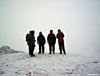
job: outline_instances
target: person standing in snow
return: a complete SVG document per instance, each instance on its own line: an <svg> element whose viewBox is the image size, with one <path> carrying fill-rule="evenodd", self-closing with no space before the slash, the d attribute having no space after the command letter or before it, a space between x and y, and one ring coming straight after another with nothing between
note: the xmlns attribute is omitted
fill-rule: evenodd
<svg viewBox="0 0 100 76"><path fill-rule="evenodd" d="M50 33L48 34L47 39L49 46L49 53L50 55L53 49L53 54L55 54L55 48L56 38L54 32L53 34L53 30L50 30Z"/></svg>
<svg viewBox="0 0 100 76"><path fill-rule="evenodd" d="M34 38L35 31L33 30L29 32L31 33L29 34L27 34L26 37L26 41L29 47L29 54L31 57L35 57L35 55L33 54L35 46L35 36Z"/></svg>
<svg viewBox="0 0 100 76"><path fill-rule="evenodd" d="M43 34L41 33L43 32L39 32L39 36L37 38L37 43L39 46L39 50L38 54L41 54L41 48L42 50L42 54L44 54L44 45L46 41L45 42L45 38Z"/></svg>
<svg viewBox="0 0 100 76"><path fill-rule="evenodd" d="M64 44L64 35L59 28L58 31L56 38L57 36L59 47L60 53L58 54L62 54L62 49L63 51L63 53L66 54Z"/></svg>

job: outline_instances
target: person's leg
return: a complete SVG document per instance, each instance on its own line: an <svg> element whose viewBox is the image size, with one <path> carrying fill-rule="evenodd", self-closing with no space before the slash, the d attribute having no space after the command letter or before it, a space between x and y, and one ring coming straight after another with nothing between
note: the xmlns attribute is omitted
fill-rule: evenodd
<svg viewBox="0 0 100 76"><path fill-rule="evenodd" d="M44 44L42 44L42 54L44 54Z"/></svg>
<svg viewBox="0 0 100 76"><path fill-rule="evenodd" d="M62 42L62 46L63 52L65 55L66 53L64 45L64 42Z"/></svg>
<svg viewBox="0 0 100 76"><path fill-rule="evenodd" d="M38 54L41 54L41 45L39 43L39 50Z"/></svg>
<svg viewBox="0 0 100 76"><path fill-rule="evenodd" d="M30 44L30 55L33 56L33 46L34 45Z"/></svg>
<svg viewBox="0 0 100 76"><path fill-rule="evenodd" d="M53 44L53 54L55 54L55 44Z"/></svg>
<svg viewBox="0 0 100 76"><path fill-rule="evenodd" d="M34 53L35 45L34 43L32 46L32 57L35 57Z"/></svg>
<svg viewBox="0 0 100 76"><path fill-rule="evenodd" d="M49 44L49 54L51 54L51 44Z"/></svg>
<svg viewBox="0 0 100 76"><path fill-rule="evenodd" d="M58 54L62 54L62 50L61 43L59 43L59 49L60 53Z"/></svg>
<svg viewBox="0 0 100 76"><path fill-rule="evenodd" d="M30 44L28 44L29 50L29 55L31 55L31 48Z"/></svg>

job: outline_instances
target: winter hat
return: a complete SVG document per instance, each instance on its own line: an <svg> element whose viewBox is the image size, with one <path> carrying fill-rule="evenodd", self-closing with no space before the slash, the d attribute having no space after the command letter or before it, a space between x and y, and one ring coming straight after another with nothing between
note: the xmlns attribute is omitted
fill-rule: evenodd
<svg viewBox="0 0 100 76"><path fill-rule="evenodd" d="M61 33L61 31L62 30L58 29L58 33Z"/></svg>
<svg viewBox="0 0 100 76"><path fill-rule="evenodd" d="M40 35L42 35L42 32L39 32Z"/></svg>
<svg viewBox="0 0 100 76"><path fill-rule="evenodd" d="M54 31L52 30L50 30L50 33Z"/></svg>

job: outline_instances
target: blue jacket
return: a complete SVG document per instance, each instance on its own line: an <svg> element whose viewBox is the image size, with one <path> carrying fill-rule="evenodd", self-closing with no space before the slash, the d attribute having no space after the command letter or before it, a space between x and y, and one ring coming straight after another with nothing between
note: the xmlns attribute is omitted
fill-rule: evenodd
<svg viewBox="0 0 100 76"><path fill-rule="evenodd" d="M35 44L35 38L33 34L29 34L31 35L29 36L30 42L28 43L32 44Z"/></svg>

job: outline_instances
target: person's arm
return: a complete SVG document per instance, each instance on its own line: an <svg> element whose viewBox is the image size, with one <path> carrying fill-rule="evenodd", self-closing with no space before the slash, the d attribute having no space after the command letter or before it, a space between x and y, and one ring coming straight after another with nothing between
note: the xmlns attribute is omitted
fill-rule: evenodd
<svg viewBox="0 0 100 76"><path fill-rule="evenodd" d="M37 38L37 44L39 44L39 35Z"/></svg>
<svg viewBox="0 0 100 76"><path fill-rule="evenodd" d="M57 40L58 38L58 33L56 36Z"/></svg>
<svg viewBox="0 0 100 76"><path fill-rule="evenodd" d="M54 34L55 42L56 44L56 36Z"/></svg>
<svg viewBox="0 0 100 76"><path fill-rule="evenodd" d="M49 34L47 37L47 41L49 44Z"/></svg>
<svg viewBox="0 0 100 76"><path fill-rule="evenodd" d="M46 42L45 37L43 35L44 43L45 45Z"/></svg>
<svg viewBox="0 0 100 76"><path fill-rule="evenodd" d="M62 32L62 36L64 39L64 34Z"/></svg>

